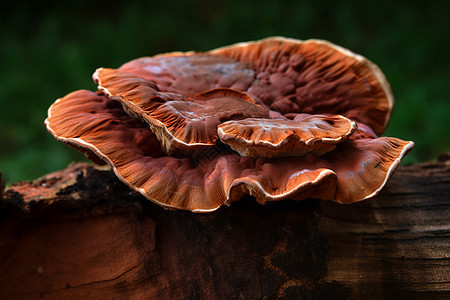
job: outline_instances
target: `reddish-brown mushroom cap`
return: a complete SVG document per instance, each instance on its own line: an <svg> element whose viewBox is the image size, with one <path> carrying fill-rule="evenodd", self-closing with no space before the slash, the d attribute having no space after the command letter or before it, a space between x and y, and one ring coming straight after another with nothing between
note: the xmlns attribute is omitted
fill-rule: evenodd
<svg viewBox="0 0 450 300"><path fill-rule="evenodd" d="M57 139L77 148L82 148L103 160L111 166L119 179L157 204L169 208L205 212L217 209L224 203L229 203L237 200L245 194L253 195L261 203L289 198L300 200L310 197L333 200L344 203L351 203L369 197L380 190L401 159L412 148L412 143L390 138L367 139L347 142L338 145L339 151L333 151L321 157L310 155L302 157L289 157L274 159L244 157L215 148L216 154L206 154L200 162L192 158L179 158L166 156L159 149L159 142L154 134L139 120L129 116L122 110L119 102L113 101L102 95L87 91L78 91L58 100L50 107L46 121L47 128Z"/></svg>
<svg viewBox="0 0 450 300"><path fill-rule="evenodd" d="M336 115L313 115L299 114L294 120L249 118L241 120L228 121L219 125L218 130L219 138L242 156L264 157L302 156L308 153L312 153L318 155L322 155L334 149L336 144L340 143L349 137L356 129L356 123L342 116Z"/></svg>
<svg viewBox="0 0 450 300"><path fill-rule="evenodd" d="M238 200L245 194L252 195L260 203L290 198L297 200L312 198L351 203L372 197L381 190L401 160L415 144L394 138L377 137L387 126L393 105L393 98L388 84L380 70L365 58L325 41L299 41L276 37L254 42L238 44L204 53L173 53L138 59L124 65L119 70L99 68L93 76L101 92L80 91L74 92L58 100L49 108L46 126L55 138L83 152L95 162L103 161L109 165L120 180L152 201L166 208L205 212L212 211L225 204Z"/></svg>
<svg viewBox="0 0 450 300"><path fill-rule="evenodd" d="M204 53L189 52L185 53L178 52L137 59L123 65L120 70L138 75L143 78L154 81L160 90L188 95L193 95L213 88L228 87L248 93L257 103L286 115L299 113L316 114L330 113L342 115L351 119L368 125L378 135L382 134L389 121L394 104L394 100L389 84L380 69L372 62L360 55L326 41L316 40L303 41L278 37L273 37L254 42L241 43L221 48Z"/></svg>
<svg viewBox="0 0 450 300"><path fill-rule="evenodd" d="M111 69L100 68L93 75L95 81L99 85L99 89L113 99L121 101L129 114L140 118L149 124L151 129L160 141L165 153L170 154L177 152L196 152L205 147L214 145L217 139L217 125L225 121L253 117L268 118L269 114L268 110L258 105L245 93L227 88L219 88L188 97L178 94L159 91L153 82L141 78L135 75Z"/></svg>

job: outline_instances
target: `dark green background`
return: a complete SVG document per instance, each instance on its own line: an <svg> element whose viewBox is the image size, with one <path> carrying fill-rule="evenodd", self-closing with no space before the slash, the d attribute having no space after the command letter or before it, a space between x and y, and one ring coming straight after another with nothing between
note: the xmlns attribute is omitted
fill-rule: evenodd
<svg viewBox="0 0 450 300"><path fill-rule="evenodd" d="M450 85L450 46L448 1L397 1L387 0L370 2L362 1L199 1L130 1L120 4L110 1L45 1L17 1L12 4L2 4L0 27L0 169L7 181L27 180L64 167L71 161L85 159L82 155L57 141L47 132L43 123L48 106L55 100L76 89L96 89L90 76L97 67L117 67L131 59L170 51L207 50L237 42L259 39L269 36L278 35L301 39L316 38L329 40L365 56L380 66L391 84L396 100L396 106L386 135L414 141L417 145L405 162L417 162L436 158L439 153L450 150L450 100L448 89Z"/></svg>

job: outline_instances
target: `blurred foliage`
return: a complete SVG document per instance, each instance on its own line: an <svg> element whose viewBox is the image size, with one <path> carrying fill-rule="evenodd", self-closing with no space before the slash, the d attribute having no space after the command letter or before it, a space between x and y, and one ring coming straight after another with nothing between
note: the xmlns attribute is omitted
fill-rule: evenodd
<svg viewBox="0 0 450 300"><path fill-rule="evenodd" d="M300 39L317 38L329 40L366 56L381 68L390 82L396 99L396 107L386 135L416 141L416 146L405 162L416 162L433 159L440 153L450 150L450 140L447 135L450 125L450 103L448 94L450 66L449 12L447 1L400 1L383 0L370 2L362 1L236 1L193 0L189 1L140 1L130 0L122 3L107 1L19 1L1 4L0 19L0 169L7 181L27 180L64 167L72 160L84 160L82 155L57 141L47 132L43 123L47 109L54 100L76 89L96 89L90 76L97 67L117 67L131 59L169 51L206 50L238 42L278 35Z"/></svg>

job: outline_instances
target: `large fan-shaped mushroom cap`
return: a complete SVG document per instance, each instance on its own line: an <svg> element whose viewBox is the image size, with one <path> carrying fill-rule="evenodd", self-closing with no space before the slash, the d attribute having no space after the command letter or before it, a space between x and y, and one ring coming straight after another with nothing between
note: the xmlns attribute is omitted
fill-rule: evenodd
<svg viewBox="0 0 450 300"><path fill-rule="evenodd" d="M205 212L215 210L223 204L237 200L245 194L253 195L261 203L289 198L300 200L310 197L333 200L344 203L351 203L369 197L380 190L401 159L412 148L412 143L392 138L365 139L344 143L339 151L329 153L321 157L310 155L302 157L287 157L276 159L242 157L237 154L214 148L200 156L200 161L193 158L180 158L167 156L159 150L159 140L145 124L125 113L118 102L110 100L105 96L82 90L70 94L54 103L50 108L46 122L48 130L58 139L77 149L81 148L91 155L95 155L110 165L116 174L122 181L154 202L167 208L184 209L199 212Z"/></svg>
<svg viewBox="0 0 450 300"><path fill-rule="evenodd" d="M202 53L190 52L184 53L178 52L137 59L123 65L120 70L136 74L143 78L154 81L160 90L181 94L192 95L214 88L227 87L246 92L258 103L283 114L297 113L317 114L328 113L339 114L370 126L375 133L379 135L383 133L389 121L394 104L394 100L390 86L381 70L373 63L364 57L327 41L313 40L302 41L280 37L272 37L254 42L241 43Z"/></svg>

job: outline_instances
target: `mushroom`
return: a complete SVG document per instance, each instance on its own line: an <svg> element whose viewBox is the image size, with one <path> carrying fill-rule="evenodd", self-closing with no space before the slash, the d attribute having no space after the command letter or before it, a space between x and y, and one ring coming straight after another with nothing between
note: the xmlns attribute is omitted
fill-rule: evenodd
<svg viewBox="0 0 450 300"><path fill-rule="evenodd" d="M308 153L313 153L320 156L334 149L336 145L350 136L356 129L356 123L342 116L338 115L329 116L323 115L314 115L300 114L292 120L248 118L243 120L229 121L223 123L219 125L217 130L221 141L243 156L262 157L302 156Z"/></svg>
<svg viewBox="0 0 450 300"><path fill-rule="evenodd" d="M392 113L393 99L389 85L378 67L364 58L329 42L313 40L303 41L274 37L255 42L243 43L202 53L191 52L183 53L178 52L138 59L121 66L118 70L99 68L93 76L100 89L96 92L82 90L71 93L55 102L49 109L46 124L48 130L57 139L83 152L94 161L102 160L109 165L120 180L152 201L166 208L205 212L216 210L221 206L238 200L247 194L254 196L257 202L277 201L289 198L296 200L311 198L335 201L348 204L372 197L380 191L404 156L413 148L413 143L394 138L376 136L383 132Z"/></svg>

